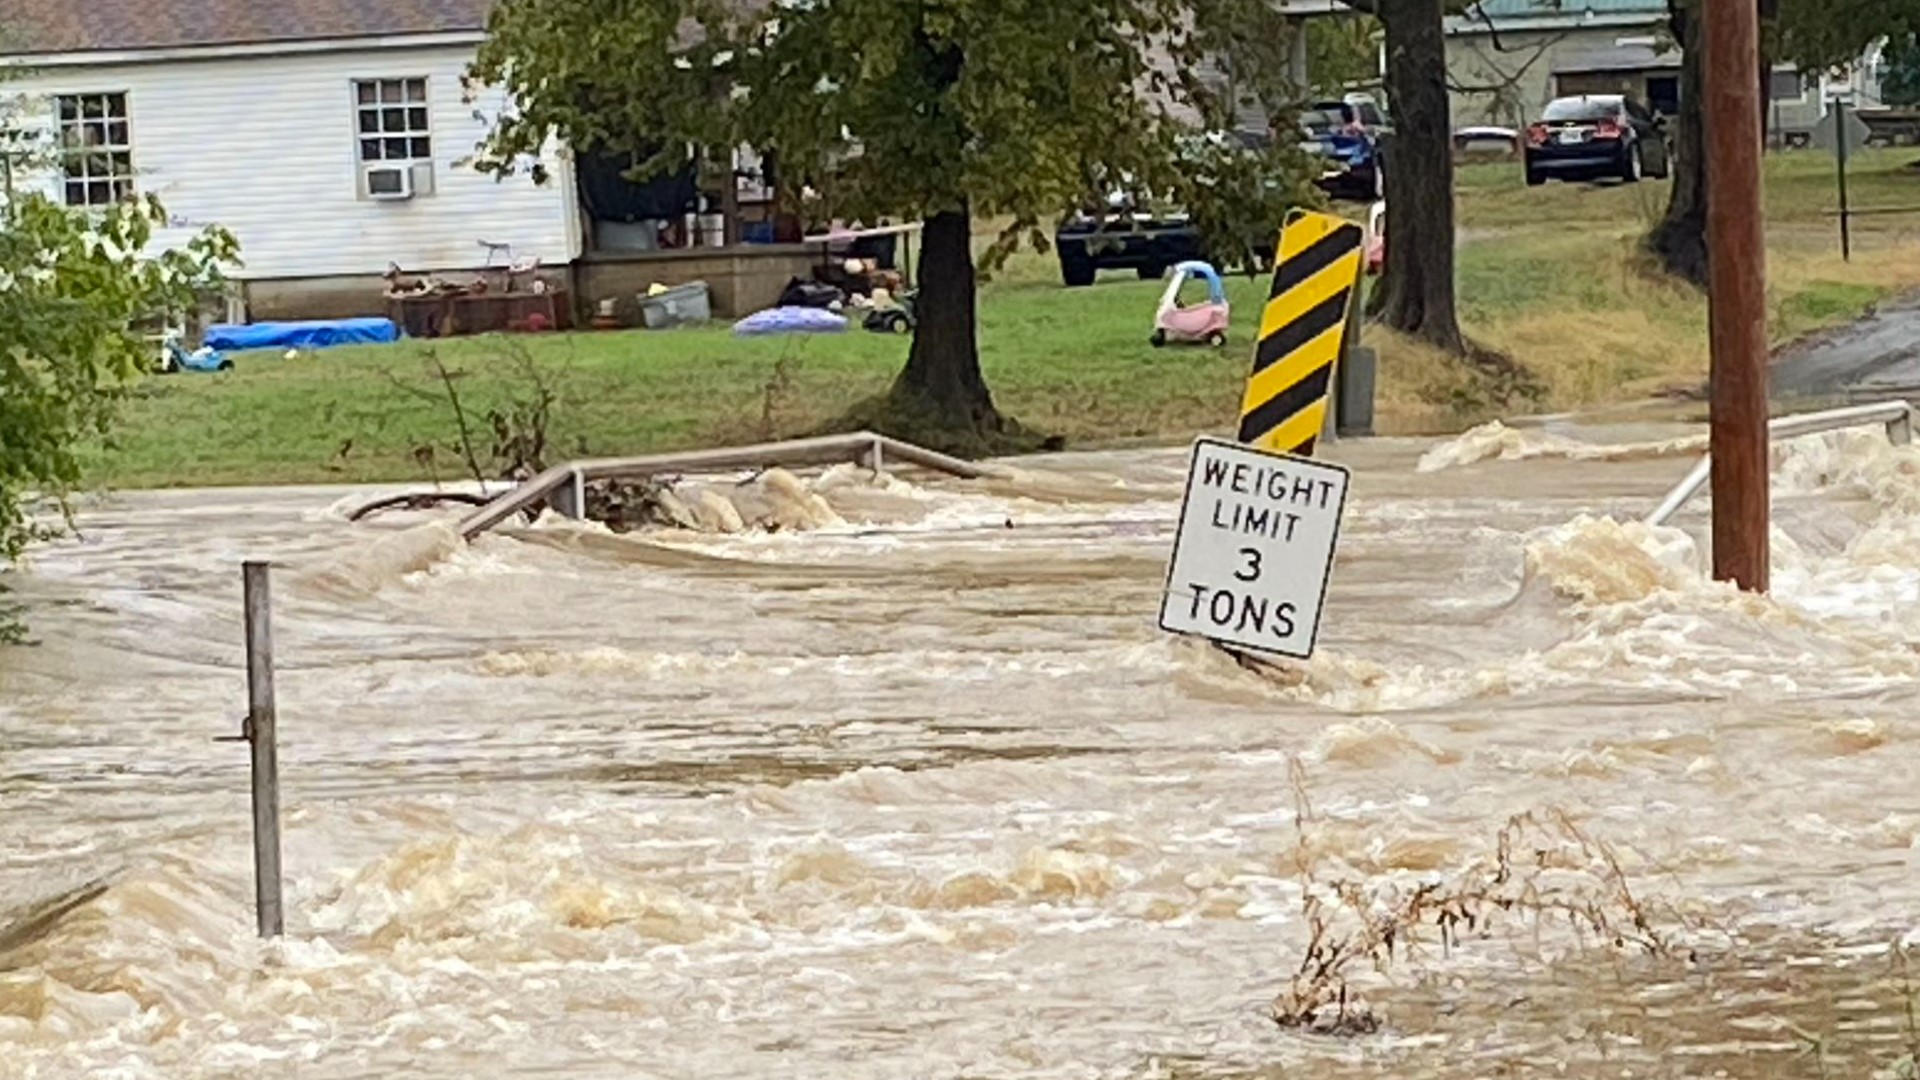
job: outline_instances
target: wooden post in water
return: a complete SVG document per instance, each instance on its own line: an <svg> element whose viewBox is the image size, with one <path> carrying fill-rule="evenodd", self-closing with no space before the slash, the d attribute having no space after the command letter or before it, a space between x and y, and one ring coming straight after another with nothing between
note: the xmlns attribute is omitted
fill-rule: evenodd
<svg viewBox="0 0 1920 1080"><path fill-rule="evenodd" d="M249 561L242 565L249 708L245 730L251 753L251 782L257 923L261 937L274 937L284 934L277 759L277 719L274 688L269 564Z"/></svg>
<svg viewBox="0 0 1920 1080"><path fill-rule="evenodd" d="M1705 145L1707 170L1711 372L1712 547L1715 579L1732 581L1746 591L1765 592L1769 585L1769 455L1764 225L1762 199L1758 12L1751 0L1720 0L1703 4L1705 53Z"/></svg>

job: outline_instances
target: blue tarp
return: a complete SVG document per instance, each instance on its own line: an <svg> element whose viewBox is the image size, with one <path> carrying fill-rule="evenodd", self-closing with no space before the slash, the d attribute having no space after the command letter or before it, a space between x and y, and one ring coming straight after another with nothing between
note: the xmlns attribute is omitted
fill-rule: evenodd
<svg viewBox="0 0 1920 1080"><path fill-rule="evenodd" d="M245 325L217 325L207 328L203 343L206 347L225 352L267 349L320 349L338 345L391 343L400 339L399 329L392 321L384 318L357 318L327 321L264 323Z"/></svg>

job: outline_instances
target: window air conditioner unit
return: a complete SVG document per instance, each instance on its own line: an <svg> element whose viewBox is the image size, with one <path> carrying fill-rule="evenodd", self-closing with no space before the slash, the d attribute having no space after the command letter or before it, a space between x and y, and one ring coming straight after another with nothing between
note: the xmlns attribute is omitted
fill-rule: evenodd
<svg viewBox="0 0 1920 1080"><path fill-rule="evenodd" d="M415 192L412 170L406 163L368 167L365 172L366 191L370 199L378 201L401 201L413 199Z"/></svg>

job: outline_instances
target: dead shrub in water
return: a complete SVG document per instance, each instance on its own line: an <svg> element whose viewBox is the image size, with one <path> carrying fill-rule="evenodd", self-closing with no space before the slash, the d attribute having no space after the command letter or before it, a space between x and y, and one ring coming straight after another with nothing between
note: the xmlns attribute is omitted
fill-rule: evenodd
<svg viewBox="0 0 1920 1080"><path fill-rule="evenodd" d="M554 407L559 396L547 374L525 348L515 343L507 347L507 359L515 375L514 393L487 411L486 420L493 436L491 452L495 461L504 464L506 475L520 477L534 476L548 467L547 454Z"/></svg>
<svg viewBox="0 0 1920 1080"><path fill-rule="evenodd" d="M1903 1032L1905 1053L1883 1074L1894 1080L1920 1080L1920 991L1914 984L1910 968L1909 947L1901 940L1895 940L1891 947L1890 963L1897 976L1896 987L1899 993L1904 1012Z"/></svg>
<svg viewBox="0 0 1920 1080"><path fill-rule="evenodd" d="M762 401L758 427L758 438L764 442L775 441L785 429L785 417L792 409L796 377L801 362L789 351L783 353L776 361L767 380L762 387Z"/></svg>
<svg viewBox="0 0 1920 1080"><path fill-rule="evenodd" d="M1652 913L1634 892L1613 848L1586 835L1564 812L1512 817L1497 834L1494 854L1447 878L1426 880L1410 887L1351 879L1321 880L1307 832L1313 814L1298 761L1291 768L1300 838L1294 855L1303 889L1302 915L1310 937L1286 989L1274 1001L1270 1013L1278 1025L1325 1035L1356 1036L1378 1031L1382 1015L1353 985L1363 970L1386 974L1396 962L1420 961L1436 947L1443 959L1469 941L1492 938L1498 931L1532 930L1536 952L1541 952L1540 931L1550 923L1572 928L1583 944L1656 956L1690 955L1656 925Z"/></svg>
<svg viewBox="0 0 1920 1080"><path fill-rule="evenodd" d="M808 369L804 343L789 343L759 378L755 395L741 397L738 407L721 410L703 430L700 437L704 445L725 446L771 442L813 434L823 410L840 395L830 374Z"/></svg>
<svg viewBox="0 0 1920 1080"><path fill-rule="evenodd" d="M1900 1035L1900 1056L1881 1066L1842 1074L1865 1076L1873 1080L1920 1080L1920 987L1915 987L1910 968L1910 948L1903 938L1896 938L1888 945L1889 974L1883 981L1885 988L1895 993L1903 1013ZM1805 1028L1789 1018L1782 1021L1800 1048L1797 1058L1811 1058L1822 1078L1832 1076L1828 1062L1835 1057L1835 1044L1844 1038L1840 1033ZM1880 1064L1870 1061L1869 1067ZM1847 1060L1843 1053L1839 1060Z"/></svg>
<svg viewBox="0 0 1920 1080"><path fill-rule="evenodd" d="M522 344L508 339L499 343L500 353L485 362L506 372L496 376L505 392L479 410L462 395L462 384L474 376L471 371L449 368L436 349L427 349L422 362L438 389L416 386L389 372L388 379L398 388L414 396L447 406L453 430L451 438L424 441L412 447L412 456L437 486L440 480L438 469L439 451L449 451L473 479L481 484L500 479L521 480L541 472L548 466L549 437L560 396L554 377Z"/></svg>

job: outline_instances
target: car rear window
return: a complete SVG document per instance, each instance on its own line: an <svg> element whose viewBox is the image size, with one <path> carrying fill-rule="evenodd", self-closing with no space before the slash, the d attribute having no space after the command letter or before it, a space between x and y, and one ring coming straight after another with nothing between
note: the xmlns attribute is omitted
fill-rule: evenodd
<svg viewBox="0 0 1920 1080"><path fill-rule="evenodd" d="M1321 109L1309 109L1302 113L1302 124L1313 134L1322 134L1342 125L1345 121L1336 113Z"/></svg>
<svg viewBox="0 0 1920 1080"><path fill-rule="evenodd" d="M1621 108L1621 102L1617 99L1598 98L1594 99L1571 98L1552 101L1544 110L1543 120L1547 122L1582 121L1592 121L1617 116Z"/></svg>

